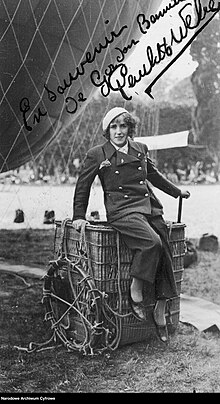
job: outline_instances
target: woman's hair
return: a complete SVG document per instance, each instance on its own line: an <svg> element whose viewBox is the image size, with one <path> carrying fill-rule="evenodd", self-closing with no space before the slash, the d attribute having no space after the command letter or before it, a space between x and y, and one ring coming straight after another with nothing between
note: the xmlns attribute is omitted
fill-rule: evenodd
<svg viewBox="0 0 220 404"><path fill-rule="evenodd" d="M136 133L137 122L133 116L132 115L125 112L121 114L124 118L125 123L128 125L128 136L132 138L133 138ZM109 124L106 130L103 133L103 135L108 141L110 137L110 124Z"/></svg>

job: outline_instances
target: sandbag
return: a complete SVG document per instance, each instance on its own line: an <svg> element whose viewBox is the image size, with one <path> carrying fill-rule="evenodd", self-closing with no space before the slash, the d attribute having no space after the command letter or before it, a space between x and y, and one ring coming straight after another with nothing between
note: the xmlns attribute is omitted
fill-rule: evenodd
<svg viewBox="0 0 220 404"><path fill-rule="evenodd" d="M19 209L17 209L15 213L16 213L15 220L14 218L14 223L23 223L24 221L24 214L23 210Z"/></svg>
<svg viewBox="0 0 220 404"><path fill-rule="evenodd" d="M203 234L199 241L199 248L200 250L216 252L218 249L219 245L217 236L216 236L212 234L206 233L204 234Z"/></svg>

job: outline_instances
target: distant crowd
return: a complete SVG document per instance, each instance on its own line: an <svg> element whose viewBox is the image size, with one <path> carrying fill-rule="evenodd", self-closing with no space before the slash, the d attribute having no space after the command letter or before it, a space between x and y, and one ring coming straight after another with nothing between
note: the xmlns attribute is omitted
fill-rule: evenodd
<svg viewBox="0 0 220 404"><path fill-rule="evenodd" d="M15 170L0 174L0 184L34 184L38 185L45 184L57 185L66 184L75 184L77 180L80 167L80 163L79 159L74 159L71 169L67 168L64 170L59 164L48 173L41 164L35 166L31 163L28 163ZM176 184L214 184L220 182L220 173L215 164L206 164L200 160L195 163L192 163L185 166L181 163L175 164L171 164L165 163L160 170L169 180Z"/></svg>
<svg viewBox="0 0 220 404"><path fill-rule="evenodd" d="M165 163L162 171L165 176L171 181L176 184L214 184L220 182L220 173L218 169L216 164L212 163L205 164L205 163L201 161L197 161L196 163L186 164L188 165L184 167L182 163L177 164L169 165Z"/></svg>
<svg viewBox="0 0 220 404"><path fill-rule="evenodd" d="M66 184L72 184L76 183L78 176L80 165L79 159L74 159L74 160L70 170L67 166L65 169L65 171L59 162L55 167L55 165L49 169L47 169L41 164L37 164L35 165L31 162L26 164L22 166L17 169L9 171L5 173L0 174L0 183L5 184L16 184L14 185L23 184L34 184L38 185L45 184L57 185Z"/></svg>

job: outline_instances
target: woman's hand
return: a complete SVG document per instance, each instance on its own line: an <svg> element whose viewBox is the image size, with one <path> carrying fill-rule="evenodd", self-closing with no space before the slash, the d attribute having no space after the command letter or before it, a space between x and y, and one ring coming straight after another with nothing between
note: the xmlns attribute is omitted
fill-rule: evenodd
<svg viewBox="0 0 220 404"><path fill-rule="evenodd" d="M73 220L72 223L73 227L79 232L80 232L82 227L87 224L89 224L89 222L87 220L83 219L75 219L77 220Z"/></svg>
<svg viewBox="0 0 220 404"><path fill-rule="evenodd" d="M179 195L183 198L188 199L190 196L190 192L188 191L181 191L181 195Z"/></svg>

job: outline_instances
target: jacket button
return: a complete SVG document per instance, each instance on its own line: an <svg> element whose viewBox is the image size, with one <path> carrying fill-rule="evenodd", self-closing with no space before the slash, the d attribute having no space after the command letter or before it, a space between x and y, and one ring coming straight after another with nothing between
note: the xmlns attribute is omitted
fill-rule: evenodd
<svg viewBox="0 0 220 404"><path fill-rule="evenodd" d="M115 174L119 174L119 171L115 171Z"/></svg>
<svg viewBox="0 0 220 404"><path fill-rule="evenodd" d="M138 153L138 157L142 156L141 155L141 153Z"/></svg>
<svg viewBox="0 0 220 404"><path fill-rule="evenodd" d="M128 195L124 195L124 198L128 198Z"/></svg>
<svg viewBox="0 0 220 404"><path fill-rule="evenodd" d="M124 159L121 159L121 163L124 163Z"/></svg>
<svg viewBox="0 0 220 404"><path fill-rule="evenodd" d="M142 167L140 166L139 165L138 170L142 170Z"/></svg>
<svg viewBox="0 0 220 404"><path fill-rule="evenodd" d="M144 181L142 181L138 182L142 185L144 184Z"/></svg>
<svg viewBox="0 0 220 404"><path fill-rule="evenodd" d="M124 188L121 186L119 186L118 189L121 190Z"/></svg>
<svg viewBox="0 0 220 404"><path fill-rule="evenodd" d="M146 197L150 194L147 193L146 192L144 196Z"/></svg>

